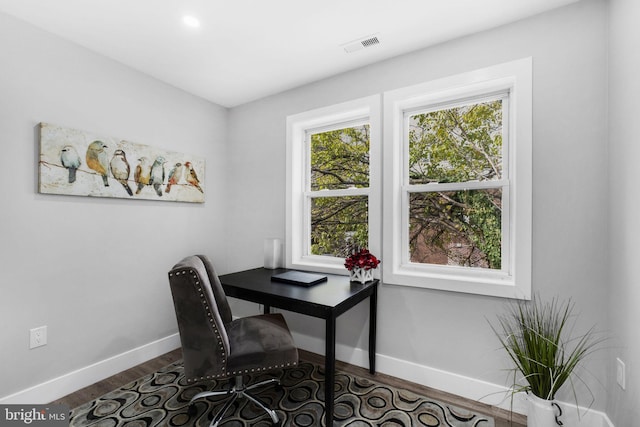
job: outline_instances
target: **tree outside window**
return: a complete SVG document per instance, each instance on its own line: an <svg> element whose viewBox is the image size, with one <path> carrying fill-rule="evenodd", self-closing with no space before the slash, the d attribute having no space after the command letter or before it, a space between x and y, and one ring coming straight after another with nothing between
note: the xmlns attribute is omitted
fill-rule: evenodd
<svg viewBox="0 0 640 427"><path fill-rule="evenodd" d="M367 123L358 125L309 134L308 140L310 157L309 167L310 229L310 251L312 255L324 255L343 258L349 255L353 247L367 247L369 235L368 224L368 195L362 193L361 189L369 189L370 127Z"/></svg>
<svg viewBox="0 0 640 427"><path fill-rule="evenodd" d="M500 269L502 265L502 231L503 99L485 101L408 115L408 144L407 169L408 175L409 261L417 263ZM459 189L448 184L458 184Z"/></svg>
<svg viewBox="0 0 640 427"><path fill-rule="evenodd" d="M532 177L532 58L524 58L501 64L446 77L292 115L287 117L287 162L286 239L287 267L345 275L344 259L354 247L367 247L385 260L380 272L383 283L502 297L529 299L531 294Z"/></svg>
<svg viewBox="0 0 640 427"><path fill-rule="evenodd" d="M417 263L500 269L502 254L502 190L499 183L502 177L503 103L501 99L412 114L408 116L408 178L410 189L409 202L409 241L410 261ZM310 240L310 254L340 257L348 256L353 247L366 247L368 240L368 197L364 195L352 195L347 192L369 187L369 125L365 124L309 134ZM496 181L496 187L469 190L443 191L436 185L431 190L427 184L472 183Z"/></svg>

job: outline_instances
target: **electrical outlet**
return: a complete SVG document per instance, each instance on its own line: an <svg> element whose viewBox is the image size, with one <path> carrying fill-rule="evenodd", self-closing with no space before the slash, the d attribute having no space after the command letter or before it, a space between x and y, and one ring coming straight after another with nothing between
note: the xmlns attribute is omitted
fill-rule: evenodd
<svg viewBox="0 0 640 427"><path fill-rule="evenodd" d="M626 380L625 365L623 361L619 358L617 358L616 361L616 379L619 386L624 390L625 390L626 386Z"/></svg>
<svg viewBox="0 0 640 427"><path fill-rule="evenodd" d="M47 326L43 326L31 329L30 330L30 349L36 348L47 344Z"/></svg>

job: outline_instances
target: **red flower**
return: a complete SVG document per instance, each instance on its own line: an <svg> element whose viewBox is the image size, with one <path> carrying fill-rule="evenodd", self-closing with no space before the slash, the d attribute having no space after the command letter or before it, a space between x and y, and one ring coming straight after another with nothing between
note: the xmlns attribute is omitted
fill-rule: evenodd
<svg viewBox="0 0 640 427"><path fill-rule="evenodd" d="M362 249L345 259L345 267L350 271L356 268L361 268L366 270L370 269L374 269L381 263L378 259L366 249Z"/></svg>

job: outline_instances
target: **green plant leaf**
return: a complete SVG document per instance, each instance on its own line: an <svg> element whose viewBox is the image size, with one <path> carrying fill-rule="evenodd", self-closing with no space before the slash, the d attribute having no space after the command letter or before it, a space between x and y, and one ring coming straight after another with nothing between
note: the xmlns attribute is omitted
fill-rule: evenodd
<svg viewBox="0 0 640 427"><path fill-rule="evenodd" d="M490 325L514 364L514 373L519 372L522 377L522 382L517 381L515 376L510 388L515 392L529 392L543 399L553 400L561 387L572 380L572 376L583 361L603 341L597 337L592 327L585 334L567 338L569 321L573 318L574 303L570 300L562 302L555 298L548 302L543 302L536 295L530 302L522 301L512 304L506 314L498 316L498 326Z"/></svg>

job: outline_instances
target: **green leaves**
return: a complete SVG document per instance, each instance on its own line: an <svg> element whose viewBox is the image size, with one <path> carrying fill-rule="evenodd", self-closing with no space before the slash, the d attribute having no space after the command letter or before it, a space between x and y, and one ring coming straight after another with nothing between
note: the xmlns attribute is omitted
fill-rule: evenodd
<svg viewBox="0 0 640 427"><path fill-rule="evenodd" d="M570 300L564 303L555 298L550 302L544 303L535 297L531 302L519 302L511 306L507 314L498 317L500 331L492 327L515 366L515 370L521 374L526 384L518 384L514 379L513 390L530 392L543 399L552 400L558 391L572 376L585 357L592 352L600 341L596 338L592 329L576 337L566 337L568 324L573 315L574 304Z"/></svg>
<svg viewBox="0 0 640 427"><path fill-rule="evenodd" d="M344 197L322 197L312 199L311 216L311 255L324 255L340 257L345 257L349 255L353 246L358 247L368 247L368 196L346 196Z"/></svg>
<svg viewBox="0 0 640 427"><path fill-rule="evenodd" d="M408 140L408 172L410 185L434 183L464 183L472 181L496 181L502 178L502 100L480 102L411 115L409 119ZM497 184L496 188L459 191L412 192L410 196L409 217L411 261L415 262L497 269L502 268L502 190ZM309 191L314 192L369 188L369 146L370 126L364 124L310 134ZM368 231L367 196L330 195L326 197L313 194L311 198L311 253L317 255L343 256L351 245L368 247Z"/></svg>
<svg viewBox="0 0 640 427"><path fill-rule="evenodd" d="M313 134L310 139L310 187L311 191L334 190L342 190L352 188L365 188L369 186L369 124L351 127ZM311 254L344 257L350 253L351 246L368 247L368 196L337 196L335 197L313 197L311 204Z"/></svg>
<svg viewBox="0 0 640 427"><path fill-rule="evenodd" d="M490 189L488 190L478 190L414 193L410 194L410 227L411 261L416 262L446 264L454 263L459 266L478 267L501 269L501 189Z"/></svg>
<svg viewBox="0 0 640 427"><path fill-rule="evenodd" d="M502 101L495 101L468 105L413 115L409 120L409 165L410 184L461 182L476 180L482 181L500 179L502 174Z"/></svg>
<svg viewBox="0 0 640 427"><path fill-rule="evenodd" d="M409 117L409 185L437 183L461 183L498 180L502 178L502 100L495 100L417 114ZM412 262L498 269L502 268L502 190L498 187L480 190L417 192L410 195L410 253Z"/></svg>
<svg viewBox="0 0 640 427"><path fill-rule="evenodd" d="M311 137L311 190L342 189L353 187L363 188L369 186L369 125L362 125L314 134Z"/></svg>
<svg viewBox="0 0 640 427"><path fill-rule="evenodd" d="M353 188L367 188L369 184L369 124L345 128L313 134L310 139L310 188L312 192L327 190L343 190ZM319 196L311 198L311 254L344 257L351 253L351 246L368 247L368 196L338 196L324 197Z"/></svg>

